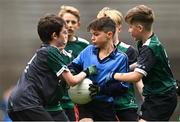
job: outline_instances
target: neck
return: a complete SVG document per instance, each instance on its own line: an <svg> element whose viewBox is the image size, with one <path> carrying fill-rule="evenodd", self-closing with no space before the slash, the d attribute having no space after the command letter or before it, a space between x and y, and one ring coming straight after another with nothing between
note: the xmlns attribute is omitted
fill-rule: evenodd
<svg viewBox="0 0 180 122"><path fill-rule="evenodd" d="M120 42L119 39L119 34L118 36L119 32L117 30L114 36L114 45L116 45Z"/></svg>
<svg viewBox="0 0 180 122"><path fill-rule="evenodd" d="M117 33L114 38L114 45L117 45L120 41Z"/></svg>
<svg viewBox="0 0 180 122"><path fill-rule="evenodd" d="M110 55L111 52L114 50L114 45L113 45L113 41L111 41L111 43L109 43L103 46L102 46L102 48L100 48L100 50L99 50L99 57L100 59L104 59L106 57ZM110 41L110 40L109 40Z"/></svg>
<svg viewBox="0 0 180 122"><path fill-rule="evenodd" d="M72 35L69 35L68 37L68 41L75 41L76 39L76 37Z"/></svg>
<svg viewBox="0 0 180 122"><path fill-rule="evenodd" d="M149 32L145 32L145 33L142 40L144 44L152 35L154 33L151 31Z"/></svg>

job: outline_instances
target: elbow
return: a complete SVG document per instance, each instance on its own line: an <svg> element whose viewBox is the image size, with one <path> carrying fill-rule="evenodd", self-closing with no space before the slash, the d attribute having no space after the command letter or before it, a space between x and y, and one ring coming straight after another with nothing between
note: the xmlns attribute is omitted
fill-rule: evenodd
<svg viewBox="0 0 180 122"><path fill-rule="evenodd" d="M135 83L136 82L137 82L141 80L143 76L141 73L135 72L134 73L134 78L133 78Z"/></svg>
<svg viewBox="0 0 180 122"><path fill-rule="evenodd" d="M139 78L135 78L134 81L137 82L141 80L141 78L137 77Z"/></svg>

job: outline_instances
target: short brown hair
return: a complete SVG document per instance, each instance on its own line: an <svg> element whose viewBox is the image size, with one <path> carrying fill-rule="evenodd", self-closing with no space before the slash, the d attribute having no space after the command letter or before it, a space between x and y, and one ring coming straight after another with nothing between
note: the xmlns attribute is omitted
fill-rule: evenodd
<svg viewBox="0 0 180 122"><path fill-rule="evenodd" d="M69 13L75 16L75 18L76 16L79 22L80 20L80 13L78 9L72 6L70 6L62 5L60 11L59 10L58 16L62 17L65 13Z"/></svg>
<svg viewBox="0 0 180 122"><path fill-rule="evenodd" d="M112 31L113 35L115 34L116 28L116 23L109 17L104 17L100 18L98 20L98 18L93 20L88 26L87 28L89 32L92 28L92 30L101 31L106 32L104 33L111 31Z"/></svg>
<svg viewBox="0 0 180 122"><path fill-rule="evenodd" d="M43 17L41 17L38 23L37 28L38 33L41 40L41 41L45 43L49 43L52 39L52 35L55 31L56 35L60 36L59 35L59 34L62 30L63 26L66 26L66 24L64 20L60 17L57 16L53 14L47 14Z"/></svg>
<svg viewBox="0 0 180 122"><path fill-rule="evenodd" d="M136 23L138 22L142 24L145 28L147 30L151 30L152 23L154 22L154 13L152 9L147 6L143 5L139 5L133 8L128 11L125 17L125 21L130 24Z"/></svg>

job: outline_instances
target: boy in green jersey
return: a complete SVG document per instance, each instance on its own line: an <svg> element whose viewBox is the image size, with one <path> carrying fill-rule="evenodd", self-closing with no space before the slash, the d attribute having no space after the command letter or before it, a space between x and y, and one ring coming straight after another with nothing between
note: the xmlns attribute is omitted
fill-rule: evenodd
<svg viewBox="0 0 180 122"><path fill-rule="evenodd" d="M60 17L66 22L68 34L68 41L66 45L65 49L69 54L70 60L65 64L69 64L72 60L72 59L76 58L81 51L86 47L88 46L89 42L86 40L75 35L75 31L80 28L80 13L78 9L72 6L67 6L63 5L60 10L58 14L59 18ZM57 119L58 121L58 117L56 113L62 109L64 110L70 121L74 121L77 120L77 111L75 114L74 108L76 111L76 108L74 104L71 100L68 95L67 89L66 88L65 93L61 100L59 104L57 105L48 106L47 111L49 111L56 121Z"/></svg>
<svg viewBox="0 0 180 122"><path fill-rule="evenodd" d="M119 39L119 33L120 33L122 29L122 25L123 17L122 13L117 10L106 7L105 7L98 13L97 18L105 17L106 16L111 18L116 24L115 42L114 43L117 47L118 50L123 52L127 54L128 58L128 61L129 65L130 65L136 62L137 60L138 53L136 49L134 47L123 42ZM119 96L115 97L115 102L114 100L115 105L114 107L116 111L116 114L119 120L122 121L133 121L137 120L138 116L137 114L138 106L136 102L134 87L134 85L132 84L131 84L127 92ZM141 90L143 86L142 81L138 81L140 82L135 83L135 86L138 88L136 89L140 89L140 96L141 94ZM138 92L139 94L139 91Z"/></svg>
<svg viewBox="0 0 180 122"><path fill-rule="evenodd" d="M168 58L165 49L152 29L152 25L154 21L154 13L152 9L144 5L138 5L128 11L126 15L125 20L128 24L129 28L128 30L131 34L135 41L137 41L137 45L139 53L137 61L136 67L133 72L125 73L111 73L107 76L107 80L112 79L123 81L132 82L138 82L141 78L144 84L143 91L143 95L145 98L143 103L141 107L140 116L140 121L168 121L170 118L176 107L177 103L176 89L175 88L176 82L172 74L170 67Z"/></svg>

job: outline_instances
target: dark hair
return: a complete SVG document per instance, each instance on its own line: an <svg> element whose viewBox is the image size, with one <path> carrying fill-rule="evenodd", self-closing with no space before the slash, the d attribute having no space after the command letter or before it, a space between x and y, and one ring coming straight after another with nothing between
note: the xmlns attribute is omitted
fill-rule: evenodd
<svg viewBox="0 0 180 122"><path fill-rule="evenodd" d="M65 25L65 21L61 18L53 14L49 14L44 17L40 18L40 19L38 23L37 30L40 38L42 42L47 43L49 43L52 39L51 37L54 32L55 32L58 37L59 35L59 34L62 30L63 26Z"/></svg>
<svg viewBox="0 0 180 122"><path fill-rule="evenodd" d="M108 17L103 17L101 18L98 19L98 18L94 20L89 24L87 28L89 32L91 29L94 30L107 32L112 31L114 36L116 28L116 23L111 19Z"/></svg>
<svg viewBox="0 0 180 122"><path fill-rule="evenodd" d="M128 11L125 17L125 21L130 24L131 24L139 22L140 23L144 26L146 30L151 30L152 23L154 22L154 13L152 9L144 5L139 5L133 8Z"/></svg>

